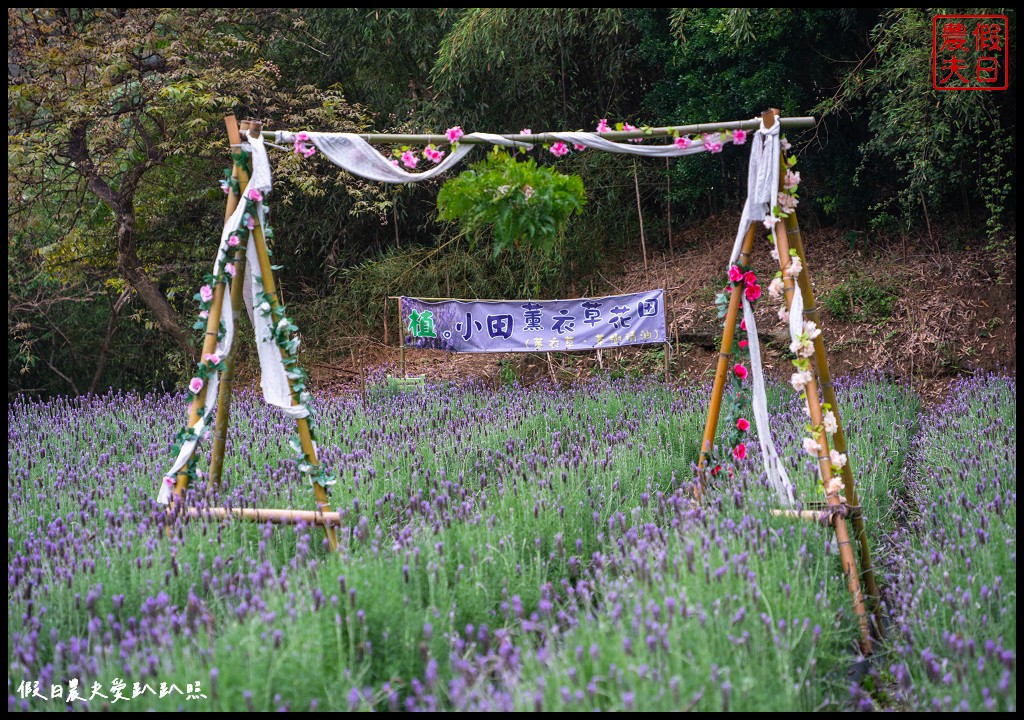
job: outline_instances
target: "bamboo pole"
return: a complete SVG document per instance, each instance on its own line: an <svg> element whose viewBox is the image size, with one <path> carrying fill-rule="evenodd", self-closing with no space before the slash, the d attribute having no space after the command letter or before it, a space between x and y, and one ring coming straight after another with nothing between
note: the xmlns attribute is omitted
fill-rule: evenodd
<svg viewBox="0 0 1024 720"><path fill-rule="evenodd" d="M637 163L634 157L633 164L633 168L635 188L639 224L642 255L646 272L648 269L648 264L645 239L644 227L641 204L641 200L638 181Z"/></svg>
<svg viewBox="0 0 1024 720"><path fill-rule="evenodd" d="M276 524L296 524L300 522L329 526L341 524L340 512L332 512L309 511L286 509L229 508L221 507L200 508L189 507L184 509L184 513L189 517L201 517L219 519L226 519L232 517L260 522L270 522Z"/></svg>
<svg viewBox="0 0 1024 720"><path fill-rule="evenodd" d="M397 327L398 331L398 338L400 349L400 356L402 375L403 379L406 378L406 359L404 337L404 324L402 316L402 308L401 297L397 297L398 313L398 323Z"/></svg>
<svg viewBox="0 0 1024 720"><path fill-rule="evenodd" d="M860 630L860 645L863 655L872 654L872 641L869 630L868 617L860 587L859 576L851 548L851 543L845 520L837 514L832 521L839 549L842 567L853 601L854 610ZM817 428L816 442L819 446L817 457L824 487L828 489L832 476L832 466L829 454L828 438L824 426L823 412L820 402L817 380L813 371L805 389L812 426ZM788 236L784 222L775 225L776 242L781 270L783 275L787 309L791 307L795 288L794 280L785 272L790 264ZM837 492L833 492L826 495L829 506L836 507L842 504ZM805 274L807 269L802 269L800 274Z"/></svg>
<svg viewBox="0 0 1024 720"><path fill-rule="evenodd" d="M852 520L853 528L860 547L861 572L864 579L868 595L868 603L875 618L875 631L880 638L884 638L884 627L881 621L880 595L873 567L863 513L854 513ZM831 407L836 419L837 429L833 436L833 445L838 452L848 455L848 448L843 428L843 424L830 372L822 334L814 339L814 360L825 400ZM809 270L795 210L785 220L785 227L790 245L796 251L804 270L796 279L805 304L804 317L820 327L821 323L812 286L809 279ZM853 476L850 458L841 470L848 504L859 507L860 503Z"/></svg>
<svg viewBox="0 0 1024 720"><path fill-rule="evenodd" d="M664 364L665 378L666 386L670 381L670 355L671 345L668 330L668 275L666 271L664 282L663 299L663 307L665 315L665 331L664 354Z"/></svg>
<svg viewBox="0 0 1024 720"><path fill-rule="evenodd" d="M219 486L222 476L228 426L230 422L230 407L235 376L235 365L237 353L237 341L232 346L225 361L225 368L219 383L216 421L214 427L214 438L209 471L211 485L215 487ZM240 244L236 250L234 259L235 275L231 283L231 297L233 321L237 332L241 318L242 294L246 265L245 247ZM249 123L245 120L239 126L233 113L224 118L232 154L241 144L240 130L247 131ZM230 189L225 214L225 223L237 208L239 196ZM232 179L238 181L239 177L238 163L233 158L232 171ZM243 187L239 181L239 192Z"/></svg>
<svg viewBox="0 0 1024 720"><path fill-rule="evenodd" d="M602 138L612 141L674 136L680 134L690 134L716 132L727 130L757 130L760 125L760 117L748 120L730 121L650 128L632 131L613 131L600 134ZM450 144L445 134L359 134L361 138L372 144ZM505 134L498 136L505 139L526 143L550 143L559 142L557 138L548 133L536 133L534 134ZM797 129L815 127L816 120L813 116L783 118L780 121L783 127ZM472 144L486 144L490 141L466 135L459 139L459 143Z"/></svg>
<svg viewBox="0 0 1024 720"><path fill-rule="evenodd" d="M737 288L730 295L729 306L726 314L715 379L712 390L711 400L707 417L698 465L699 471L704 468L709 458L716 433L718 420L720 415L722 398L729 369L729 364L732 354L733 337L742 297L742 290ZM741 265L748 264L757 226L751 223L744 238L738 260ZM696 500L700 500L702 490L699 472L695 492Z"/></svg>
<svg viewBox="0 0 1024 720"><path fill-rule="evenodd" d="M671 206L671 174L670 159L666 157L666 177L667 181L666 198L667 226L668 244L670 253L670 257L674 262L674 251L672 233Z"/></svg>
<svg viewBox="0 0 1024 720"><path fill-rule="evenodd" d="M252 232L252 236L259 265L263 290L271 307L271 317L276 317L279 304L278 293L261 225L257 223ZM308 418L299 418L296 422L302 449L311 464L315 466L320 465L313 444ZM324 512L330 506L325 487L315 482L313 488L319 511ZM337 550L337 539L333 527L324 526L331 550ZM252 137L259 137L262 127L260 122L252 121L249 132ZM292 389L292 406L300 404L299 393ZM240 172L240 180L249 183L243 168ZM281 350L282 358L286 354Z"/></svg>

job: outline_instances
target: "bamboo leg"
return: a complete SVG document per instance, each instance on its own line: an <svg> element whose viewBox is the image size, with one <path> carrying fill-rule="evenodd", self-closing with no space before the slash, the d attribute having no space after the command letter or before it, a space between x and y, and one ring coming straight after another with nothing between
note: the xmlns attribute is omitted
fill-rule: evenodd
<svg viewBox="0 0 1024 720"><path fill-rule="evenodd" d="M698 467L703 470L708 460L715 437L729 364L732 354L733 337L742 296L742 291L735 291L731 293L726 317L715 378L712 391L711 400L705 427ZM752 224L748 229L743 241L738 261L742 265L748 264L757 226ZM699 474L695 494L699 502L702 491Z"/></svg>
<svg viewBox="0 0 1024 720"><path fill-rule="evenodd" d="M214 438L210 466L210 477L211 485L217 487L221 481L228 425L230 421L230 407L235 375L235 365L238 343L234 343L225 361L225 369L221 377L218 389L217 413L214 428ZM231 284L232 314L236 332L241 318L242 292L246 267L245 248L240 244L234 256L235 274ZM234 115L229 115L225 119L230 145L234 149L241 145L239 127ZM239 198L232 191L228 198L225 222L236 209ZM237 164L233 163L232 176L235 180L239 180L239 170ZM248 128L248 121L242 121L241 130L245 132ZM239 182L240 190L244 189Z"/></svg>
<svg viewBox="0 0 1024 720"><path fill-rule="evenodd" d="M402 315L402 310L401 297L397 298L398 312L398 337L400 348L400 355L402 375L403 379L407 377L406 368L406 360L404 338L404 325Z"/></svg>
<svg viewBox="0 0 1024 720"><path fill-rule="evenodd" d="M279 304L278 294L264 236L260 225L256 224L252 235L259 264L263 289L271 306L271 316L276 318ZM298 433L303 451L312 465L319 465L312 439L308 418L301 418L296 421ZM329 512L330 505L325 488L314 482L314 492L319 512ZM337 549L336 533L333 527L325 526L325 531L332 551ZM254 121L250 133L258 137L262 124ZM240 169L240 184L244 185L249 182L244 169ZM292 390L292 405L299 405L299 394Z"/></svg>
<svg viewBox="0 0 1024 720"><path fill-rule="evenodd" d="M836 514L833 525L839 549L842 567L852 596L854 609L860 629L860 646L863 655L870 655L872 651L872 642L858 574L851 547L851 543L845 520ZM830 460L827 435L823 425L823 413L820 402L817 382L813 371L806 387L806 393L812 426L819 428L816 439L820 447L817 457L824 486L828 489L832 476L832 466ZM787 308L791 307L795 286L793 279L785 273L790 263L788 235L784 223L778 223L775 227L776 240L784 282ZM826 493L829 506L837 506L842 504L837 492ZM806 274L806 269L802 269L801 274Z"/></svg>
<svg viewBox="0 0 1024 720"><path fill-rule="evenodd" d="M853 528L860 547L861 569L868 595L868 604L875 618L875 630L878 637L884 638L884 630L880 615L880 596L874 573L863 514L857 512L852 519ZM796 214L792 212L785 220L785 227L790 245L796 251L804 269L797 279L804 303L804 317L820 327L821 323L809 277L809 272ZM820 334L814 341L814 360L825 400L831 407L837 421L837 429L833 436L833 445L838 452L848 454L841 416L835 394L822 337ZM860 506L849 459L842 469L845 494L849 503L854 506Z"/></svg>

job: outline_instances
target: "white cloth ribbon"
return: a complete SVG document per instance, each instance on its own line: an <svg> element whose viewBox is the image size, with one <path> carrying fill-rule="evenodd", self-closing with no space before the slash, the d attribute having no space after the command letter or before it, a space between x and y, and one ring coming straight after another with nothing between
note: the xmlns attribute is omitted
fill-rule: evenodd
<svg viewBox="0 0 1024 720"><path fill-rule="evenodd" d="M751 153L748 169L748 192L728 266L735 264L741 252L743 240L751 224L762 222L771 209L778 191L780 142L780 123L776 121L771 128L765 128L762 120L761 126L751 139ZM749 302L744 295L742 299L743 313L746 326L751 365L752 393L752 405L762 460L769 485L773 489L780 504L785 507L794 507L795 501L788 473L780 460L770 427L764 378L755 319ZM794 311L799 292L794 294ZM800 299L800 312L802 317L802 299Z"/></svg>
<svg viewBox="0 0 1024 720"><path fill-rule="evenodd" d="M391 184L402 184L427 180L442 174L462 160L478 144L465 142L469 138L504 147L531 148L529 143L489 133L475 133L465 136L440 163L422 172L407 172L379 152L368 142L356 134L307 132L308 139L332 163L359 177ZM674 157L697 154L706 151L703 138L691 141L685 149L674 144L653 146L611 141L597 133L579 132L563 132L547 134L561 141L609 152L650 157ZM277 131L277 143L293 143L297 133Z"/></svg>

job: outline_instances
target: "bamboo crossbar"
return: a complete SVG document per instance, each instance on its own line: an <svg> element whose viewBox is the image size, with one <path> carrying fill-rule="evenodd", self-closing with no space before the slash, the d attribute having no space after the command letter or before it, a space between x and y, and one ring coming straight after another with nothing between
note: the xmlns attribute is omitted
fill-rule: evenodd
<svg viewBox="0 0 1024 720"><path fill-rule="evenodd" d="M182 510L189 517L201 517L217 519L227 519L231 517L259 522L270 522L274 524L297 524L301 522L320 525L340 525L342 521L338 512L325 512L306 510L277 509L235 508L214 507L206 508L187 507Z"/></svg>
<svg viewBox="0 0 1024 720"><path fill-rule="evenodd" d="M611 141L657 137L666 137L681 134L706 133L728 130L757 130L760 126L760 118L737 121L730 121L650 128L646 130L622 131L613 131L601 133L601 137ZM450 144L445 134L358 134L361 138L372 144ZM551 135L550 132L527 134L499 134L501 138L527 143L552 143L560 141ZM817 121L813 116L782 118L780 122L783 128L801 129L814 127ZM471 137L467 135L459 139L458 143L475 144L487 144L486 140Z"/></svg>

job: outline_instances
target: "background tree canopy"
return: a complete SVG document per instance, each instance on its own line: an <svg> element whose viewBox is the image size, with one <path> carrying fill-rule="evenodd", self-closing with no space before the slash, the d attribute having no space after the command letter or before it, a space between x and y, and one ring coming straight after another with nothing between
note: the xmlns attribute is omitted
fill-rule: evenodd
<svg viewBox="0 0 1024 720"><path fill-rule="evenodd" d="M941 92L931 89L931 17L942 9L688 9L514 8L247 10L177 9L12 9L8 17L9 75L9 393L53 394L173 382L190 363L196 342L186 330L195 285L209 264L223 208L216 182L227 161L221 119L226 110L265 119L271 128L437 132L457 123L468 130L593 129L600 118L652 126L749 117L772 105L787 115L816 114L822 123L796 139L804 177L802 213L814 222L897 234L925 219L953 224L997 253L1014 243L1016 57L1011 43L1008 92ZM331 312L330 321L355 334L381 321L372 299L425 282L441 295L486 284L491 292L517 293L528 279L522 262L497 262L483 250L453 242L453 229L436 216L437 182L395 189L356 181L319 160L301 162L292 156L278 164L275 209L284 290ZM541 293L569 292L589 276L635 224L636 186L653 222L671 201L672 216L686 219L736 208L746 162L739 152L666 164L583 153L561 160L559 170L582 177L588 205L570 220L539 285ZM1013 39L1015 10L1004 10ZM537 151L541 165L555 160Z"/></svg>

